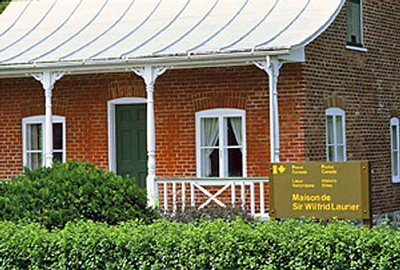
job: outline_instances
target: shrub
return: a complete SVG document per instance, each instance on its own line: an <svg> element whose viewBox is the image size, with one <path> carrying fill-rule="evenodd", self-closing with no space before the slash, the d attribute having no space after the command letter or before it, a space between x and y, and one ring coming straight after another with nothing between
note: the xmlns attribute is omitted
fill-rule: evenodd
<svg viewBox="0 0 400 270"><path fill-rule="evenodd" d="M380 228L369 229L363 228L355 228L339 223L326 225L291 222L268 222L246 223L239 219L230 223L222 220L200 222L196 224L187 224L164 221L157 221L148 226L136 221L131 221L114 226L88 221L80 221L76 223L70 223L62 230L57 229L50 232L35 224L15 224L8 222L0 222L0 269L121 269L125 270L142 269L219 269L223 270L236 269L267 269L271 270L300 269L393 270L400 269L400 231Z"/></svg>
<svg viewBox="0 0 400 270"><path fill-rule="evenodd" d="M207 220L212 221L220 219L227 221L233 221L237 219L241 219L247 223L250 222L255 222L256 220L251 214L238 208L233 208L229 207L225 208L220 208L200 209L192 207L188 207L183 211L177 212L175 215L170 213L165 213L160 214L160 217L166 220L170 221L174 221L182 223L192 223L201 221L205 221Z"/></svg>
<svg viewBox="0 0 400 270"><path fill-rule="evenodd" d="M57 227L62 227L69 221L83 219L104 222L111 224L115 224L121 221L137 218L148 220L152 218L153 212L147 208L146 192L137 186L134 179L117 176L111 172L106 172L88 163L76 162L68 162L66 163L55 163L52 168L40 168L33 170L26 169L23 173L3 186L3 190L0 194L0 219L14 221L25 219L39 223L48 228Z"/></svg>
<svg viewBox="0 0 400 270"><path fill-rule="evenodd" d="M0 14L3 12L10 2L10 0L4 0L0 2Z"/></svg>

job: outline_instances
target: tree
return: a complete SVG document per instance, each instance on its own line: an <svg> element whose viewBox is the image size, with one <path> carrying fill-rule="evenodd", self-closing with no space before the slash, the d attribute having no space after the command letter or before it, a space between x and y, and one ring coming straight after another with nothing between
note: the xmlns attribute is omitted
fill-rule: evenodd
<svg viewBox="0 0 400 270"><path fill-rule="evenodd" d="M0 14L4 11L7 6L11 1L9 0L0 0Z"/></svg>

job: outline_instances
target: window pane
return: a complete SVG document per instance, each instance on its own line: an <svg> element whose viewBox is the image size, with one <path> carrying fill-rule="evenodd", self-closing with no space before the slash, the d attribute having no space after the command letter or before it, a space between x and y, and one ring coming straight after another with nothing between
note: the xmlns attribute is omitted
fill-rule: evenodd
<svg viewBox="0 0 400 270"><path fill-rule="evenodd" d="M53 153L53 161L57 161L62 162L63 160L63 153L59 152L55 153Z"/></svg>
<svg viewBox="0 0 400 270"><path fill-rule="evenodd" d="M354 3L352 6L353 12L352 11L353 18L352 16L353 23L352 21L353 26L352 41L352 43L359 44L361 44L361 24L360 4L358 3L359 4Z"/></svg>
<svg viewBox="0 0 400 270"><path fill-rule="evenodd" d="M62 123L53 123L53 149L56 150L62 150L63 148L63 144L62 127Z"/></svg>
<svg viewBox="0 0 400 270"><path fill-rule="evenodd" d="M328 149L328 161L335 161L334 148L334 146L329 146Z"/></svg>
<svg viewBox="0 0 400 270"><path fill-rule="evenodd" d="M392 134L391 132L392 138L392 150L397 150L397 144L398 146L397 137L397 126L393 125L392 128Z"/></svg>
<svg viewBox="0 0 400 270"><path fill-rule="evenodd" d="M347 40L349 44L357 45L361 45L361 8L360 1L352 0L348 1L347 2L347 19L348 35Z"/></svg>
<svg viewBox="0 0 400 270"><path fill-rule="evenodd" d="M337 157L336 161L344 161L344 147L342 146L337 146Z"/></svg>
<svg viewBox="0 0 400 270"><path fill-rule="evenodd" d="M219 135L218 118L202 118L201 121L201 128L200 132L201 142L201 146L213 146L217 145L217 143Z"/></svg>
<svg viewBox="0 0 400 270"><path fill-rule="evenodd" d="M240 149L228 149L228 176L231 177L242 177L243 175L243 163L242 150Z"/></svg>
<svg viewBox="0 0 400 270"><path fill-rule="evenodd" d="M27 165L30 169L34 169L37 168L43 164L42 161L43 161L42 157L42 153L28 153L27 155L28 161Z"/></svg>
<svg viewBox="0 0 400 270"><path fill-rule="evenodd" d="M327 141L328 139L327 143L329 144L333 144L334 142L334 140L333 135L334 137L333 128L333 116L329 115L327 117Z"/></svg>
<svg viewBox="0 0 400 270"><path fill-rule="evenodd" d="M42 125L40 124L28 124L27 127L27 150L42 150L43 135L42 134Z"/></svg>
<svg viewBox="0 0 400 270"><path fill-rule="evenodd" d="M398 153L399 152L395 151L393 152L392 153L392 172L393 176L398 176Z"/></svg>
<svg viewBox="0 0 400 270"><path fill-rule="evenodd" d="M343 144L343 129L342 116L336 116L336 134L336 144Z"/></svg>
<svg viewBox="0 0 400 270"><path fill-rule="evenodd" d="M227 125L228 132L227 133L228 136L227 141L229 146L243 145L242 144L242 119L239 117L235 117L231 118L228 118Z"/></svg>
<svg viewBox="0 0 400 270"><path fill-rule="evenodd" d="M353 17L351 5L353 5L349 2L347 2L347 42L350 43L352 42L352 35L353 31L352 26L352 17Z"/></svg>
<svg viewBox="0 0 400 270"><path fill-rule="evenodd" d="M202 149L201 152L201 177L219 177L219 149Z"/></svg>

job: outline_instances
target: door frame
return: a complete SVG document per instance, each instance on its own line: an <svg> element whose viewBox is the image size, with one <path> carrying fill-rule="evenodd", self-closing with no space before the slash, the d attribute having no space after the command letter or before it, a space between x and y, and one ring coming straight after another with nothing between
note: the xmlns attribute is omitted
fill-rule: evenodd
<svg viewBox="0 0 400 270"><path fill-rule="evenodd" d="M147 104L147 98L129 97L119 98L107 101L107 107L108 129L108 167L109 171L117 172L116 147L116 128L115 107L118 105L126 105L143 104ZM146 143L147 145L147 140Z"/></svg>

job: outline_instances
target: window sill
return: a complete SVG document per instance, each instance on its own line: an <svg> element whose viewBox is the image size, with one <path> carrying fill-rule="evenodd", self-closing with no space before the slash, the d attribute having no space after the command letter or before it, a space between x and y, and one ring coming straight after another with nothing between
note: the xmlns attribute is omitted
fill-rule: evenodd
<svg viewBox="0 0 400 270"><path fill-rule="evenodd" d="M351 50L353 50L362 52L366 52L368 51L367 48L357 46L347 45L346 44L346 49Z"/></svg>

